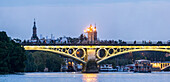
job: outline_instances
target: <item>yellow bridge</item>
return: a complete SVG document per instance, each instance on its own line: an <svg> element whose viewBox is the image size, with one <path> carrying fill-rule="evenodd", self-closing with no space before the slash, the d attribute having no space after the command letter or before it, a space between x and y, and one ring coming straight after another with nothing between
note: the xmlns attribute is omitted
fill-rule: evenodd
<svg viewBox="0 0 170 82"><path fill-rule="evenodd" d="M151 65L152 63L152 68L159 68L155 71L160 71L165 69L169 67L170 67L170 62L152 62Z"/></svg>
<svg viewBox="0 0 170 82"><path fill-rule="evenodd" d="M170 53L170 46L166 45L148 45L150 46L144 45L124 45L126 46L118 45L105 45L107 46L101 45L24 45L22 46L26 49L24 50L34 50L43 51L47 51L55 53L72 58L81 62L85 64L90 58L94 58L98 61L96 62L99 63L112 57L120 55L127 53L141 51L157 51Z"/></svg>

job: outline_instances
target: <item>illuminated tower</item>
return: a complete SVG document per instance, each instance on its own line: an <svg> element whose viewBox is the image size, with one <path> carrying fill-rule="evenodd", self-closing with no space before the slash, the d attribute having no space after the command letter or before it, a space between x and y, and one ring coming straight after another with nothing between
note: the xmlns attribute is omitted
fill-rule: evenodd
<svg viewBox="0 0 170 82"><path fill-rule="evenodd" d="M94 40L96 43L97 39L97 34L96 25L95 23L94 32Z"/></svg>
<svg viewBox="0 0 170 82"><path fill-rule="evenodd" d="M32 40L38 40L39 38L37 36L37 31L35 19L34 20L33 33L31 39Z"/></svg>
<svg viewBox="0 0 170 82"><path fill-rule="evenodd" d="M86 33L88 33L88 40L90 43L94 43L92 42L93 40L93 34L92 25L90 23L90 28L89 26L90 31Z"/></svg>
<svg viewBox="0 0 170 82"><path fill-rule="evenodd" d="M92 44L94 44L97 40L97 34L96 25L94 28L90 23L90 27L89 27L85 30L83 31L86 33L88 33L88 42Z"/></svg>

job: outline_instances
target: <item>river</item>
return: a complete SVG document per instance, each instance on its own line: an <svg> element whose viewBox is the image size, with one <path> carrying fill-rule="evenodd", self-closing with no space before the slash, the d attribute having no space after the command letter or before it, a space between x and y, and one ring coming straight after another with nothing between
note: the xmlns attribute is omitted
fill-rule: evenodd
<svg viewBox="0 0 170 82"><path fill-rule="evenodd" d="M36 72L32 73L26 73L23 75L17 75L13 74L5 75L0 75L0 82L169 82L170 78L170 72L158 72L146 73L142 73L124 72L104 72L96 74L84 74L77 72L55 72L49 73L39 72Z"/></svg>

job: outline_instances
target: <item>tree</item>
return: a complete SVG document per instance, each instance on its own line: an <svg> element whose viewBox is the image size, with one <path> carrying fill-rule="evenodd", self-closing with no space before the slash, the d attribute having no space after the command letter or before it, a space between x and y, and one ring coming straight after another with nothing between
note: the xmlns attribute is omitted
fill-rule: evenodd
<svg viewBox="0 0 170 82"><path fill-rule="evenodd" d="M25 67L24 63L23 63L26 59L24 52L25 52L24 48L23 47L22 48L20 44L16 43L7 36L6 32L0 32L0 73L4 73L2 74L7 73L22 72L24 71L24 67Z"/></svg>
<svg viewBox="0 0 170 82"><path fill-rule="evenodd" d="M17 43L21 43L21 40L19 39L12 39Z"/></svg>
<svg viewBox="0 0 170 82"><path fill-rule="evenodd" d="M27 60L23 63L25 63L25 71L30 72L35 72L37 68L36 64L34 63L34 59L32 55L32 53L27 51L28 52L25 52Z"/></svg>
<svg viewBox="0 0 170 82"><path fill-rule="evenodd" d="M26 43L26 40L25 40L21 43Z"/></svg>
<svg viewBox="0 0 170 82"><path fill-rule="evenodd" d="M119 39L118 42L119 40L119 44L123 43L121 42L123 41Z"/></svg>
<svg viewBox="0 0 170 82"><path fill-rule="evenodd" d="M82 43L84 39L84 37L82 33L79 38L80 38L80 43Z"/></svg>
<svg viewBox="0 0 170 82"><path fill-rule="evenodd" d="M34 71L38 71L43 72L45 68L48 68L48 71L53 72L60 71L61 65L62 64L64 64L64 59L60 57L59 56L59 55L52 53L48 52L36 51L34 52L28 52L27 55L28 55L27 57L26 66L25 71L29 72Z"/></svg>
<svg viewBox="0 0 170 82"><path fill-rule="evenodd" d="M3 42L1 38L2 33L0 36L0 71L1 75L3 73L8 73L10 70L8 64L9 66L9 59L10 59L7 46L7 43Z"/></svg>
<svg viewBox="0 0 170 82"><path fill-rule="evenodd" d="M136 44L136 40L135 39L134 44Z"/></svg>

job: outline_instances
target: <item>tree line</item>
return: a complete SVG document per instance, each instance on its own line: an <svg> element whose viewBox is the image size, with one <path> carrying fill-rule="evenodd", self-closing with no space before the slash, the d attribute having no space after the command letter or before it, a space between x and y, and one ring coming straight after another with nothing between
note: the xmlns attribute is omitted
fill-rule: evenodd
<svg viewBox="0 0 170 82"><path fill-rule="evenodd" d="M24 72L24 70L25 66L23 62L26 60L25 51L23 47L21 47L21 45L17 43L16 43L7 36L6 32L2 31L1 33L0 31L0 72L1 74L10 73L20 72Z"/></svg>
<svg viewBox="0 0 170 82"><path fill-rule="evenodd" d="M48 71L52 71L50 72L56 71L60 71L61 65L62 64L64 64L64 59L60 57L56 54L48 52L36 51L35 52L29 51L25 51L23 47L18 43L17 43L9 37L7 36L6 32L2 31L1 33L0 31L0 74L5 74L21 72L40 72L44 71L45 68L47 72Z"/></svg>
<svg viewBox="0 0 170 82"><path fill-rule="evenodd" d="M26 68L25 66L25 72L42 72L46 71L51 72L56 72L60 71L61 65L61 64L65 64L64 60L65 59L56 54L48 52L38 51L34 51L36 52L26 52L26 56L27 60L26 59L25 64Z"/></svg>

